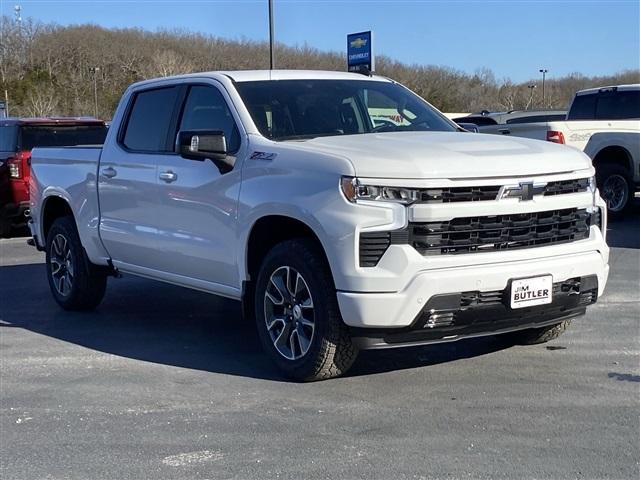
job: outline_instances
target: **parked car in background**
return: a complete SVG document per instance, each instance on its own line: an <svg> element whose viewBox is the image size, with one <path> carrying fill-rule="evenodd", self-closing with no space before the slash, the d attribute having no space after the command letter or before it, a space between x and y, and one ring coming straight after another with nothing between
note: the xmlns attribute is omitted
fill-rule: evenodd
<svg viewBox="0 0 640 480"><path fill-rule="evenodd" d="M29 183L31 150L35 147L72 146L80 145L103 144L107 130L104 122L93 118L61 118L14 118L0 119L0 236L7 236L13 228L25 225L29 210Z"/></svg>
<svg viewBox="0 0 640 480"><path fill-rule="evenodd" d="M574 147L585 152L592 160L596 169L597 184L603 197L606 201L610 213L619 214L631 205L635 192L640 190L640 84L634 84L587 89L577 92L567 114L566 120L549 120L533 123L520 123L516 121L502 125L479 126L480 132L523 137L549 141ZM468 116L459 120L468 121Z"/></svg>
<svg viewBox="0 0 640 480"><path fill-rule="evenodd" d="M329 378L347 371L360 349L401 347L451 341L483 335L504 334L513 342L532 344L555 339L603 293L609 272L605 205L597 193L590 158L577 150L521 138L495 137L464 132L412 91L387 78L346 72L272 71L211 72L139 82L124 93L103 147L34 149L30 227L34 245L46 252L47 276L53 297L64 310L95 309L104 295L108 275L125 272L240 300L245 314L254 317L263 348L286 375L302 381Z"/></svg>
<svg viewBox="0 0 640 480"><path fill-rule="evenodd" d="M514 110L505 112L491 112L485 111L477 113L473 113L467 116L452 118L457 123L471 123L477 125L481 133L495 133L491 128L498 128L497 125L506 125L528 123L542 122L558 120L564 120L567 114L566 110Z"/></svg>

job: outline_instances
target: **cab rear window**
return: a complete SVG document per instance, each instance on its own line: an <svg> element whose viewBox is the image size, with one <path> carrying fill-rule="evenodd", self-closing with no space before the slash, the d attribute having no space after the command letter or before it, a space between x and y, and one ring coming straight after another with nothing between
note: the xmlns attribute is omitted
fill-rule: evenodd
<svg viewBox="0 0 640 480"><path fill-rule="evenodd" d="M103 145L107 132L107 127L103 125L22 125L20 133L19 147L23 150L30 150L36 147L58 147L84 145Z"/></svg>

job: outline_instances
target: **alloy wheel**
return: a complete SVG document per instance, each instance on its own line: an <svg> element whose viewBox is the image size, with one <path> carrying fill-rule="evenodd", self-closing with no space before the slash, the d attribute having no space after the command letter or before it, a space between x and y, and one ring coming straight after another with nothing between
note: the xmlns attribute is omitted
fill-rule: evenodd
<svg viewBox="0 0 640 480"><path fill-rule="evenodd" d="M609 175L604 182L603 189L603 197L607 204L609 210L613 212L617 212L621 211L627 201L628 193L628 186L625 178L621 175L617 174Z"/></svg>
<svg viewBox="0 0 640 480"><path fill-rule="evenodd" d="M275 348L282 356L289 360L297 360L303 357L309 350L314 336L315 326L314 304L308 284L300 273L292 267L283 266L276 269L270 277L264 296L264 316L268 333Z"/></svg>
<svg viewBox="0 0 640 480"><path fill-rule="evenodd" d="M61 296L66 297L71 293L74 277L74 268L71 249L69 242L62 234L57 234L52 241L50 253L51 275L56 290Z"/></svg>

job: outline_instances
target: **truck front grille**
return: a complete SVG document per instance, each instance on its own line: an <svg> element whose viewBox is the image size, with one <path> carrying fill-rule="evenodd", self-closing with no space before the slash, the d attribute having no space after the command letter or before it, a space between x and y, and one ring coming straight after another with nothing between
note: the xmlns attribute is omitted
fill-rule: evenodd
<svg viewBox="0 0 640 480"><path fill-rule="evenodd" d="M420 203L441 203L464 202L487 201L492 201L496 199L501 187L500 185L497 186L471 187L456 187L436 189L429 189L421 190L418 198Z"/></svg>
<svg viewBox="0 0 640 480"><path fill-rule="evenodd" d="M589 186L589 179L585 178L583 179L579 179L559 181L549 182L545 188L544 196L550 196L562 194L578 193L587 191Z"/></svg>
<svg viewBox="0 0 640 480"><path fill-rule="evenodd" d="M419 191L418 199L418 203L424 203L431 204L461 202L492 201L497 200L501 189L502 185L487 186L436 188L423 189ZM589 181L586 177L582 179L575 179L549 182L543 188L542 196L548 196L585 192L589 189Z"/></svg>
<svg viewBox="0 0 640 480"><path fill-rule="evenodd" d="M565 209L531 213L457 218L443 222L410 222L407 228L393 231L361 232L359 236L359 266L364 267L375 267L391 245L411 245L420 253L427 256L449 254L473 253L537 247L573 242L589 238L591 225L602 229L600 208L590 212L586 209L569 208Z"/></svg>
<svg viewBox="0 0 640 480"><path fill-rule="evenodd" d="M584 209L571 208L567 209L530 213L490 216L457 218L444 222L409 223L409 244L424 255L472 253L510 249L527 248L571 242L588 238L591 214Z"/></svg>

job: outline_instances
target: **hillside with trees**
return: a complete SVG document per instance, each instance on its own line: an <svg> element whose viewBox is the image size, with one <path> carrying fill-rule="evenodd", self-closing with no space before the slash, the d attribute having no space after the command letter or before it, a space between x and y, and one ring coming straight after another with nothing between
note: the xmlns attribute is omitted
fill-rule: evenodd
<svg viewBox="0 0 640 480"><path fill-rule="evenodd" d="M6 16L0 19L0 81L1 97L7 96L11 115L19 116L66 115L94 115L94 87L98 97L98 117L110 119L124 89L132 82L148 78L200 71L268 68L268 43L262 42L228 40L186 31L170 31L152 32L136 29L107 29L94 25L83 25L66 27L27 20L19 24ZM519 83L497 79L490 69L482 69L471 74L443 66L407 65L379 55L376 59L377 73L396 79L415 91L443 111L460 112L541 108L541 88L529 89L529 85L540 85L540 79ZM545 108L565 108L576 90L593 86L640 82L640 71L634 70L603 77L587 77L578 73L562 78L547 78ZM289 47L278 44L275 53L277 68L345 70L345 54L333 52L324 52L308 47Z"/></svg>

